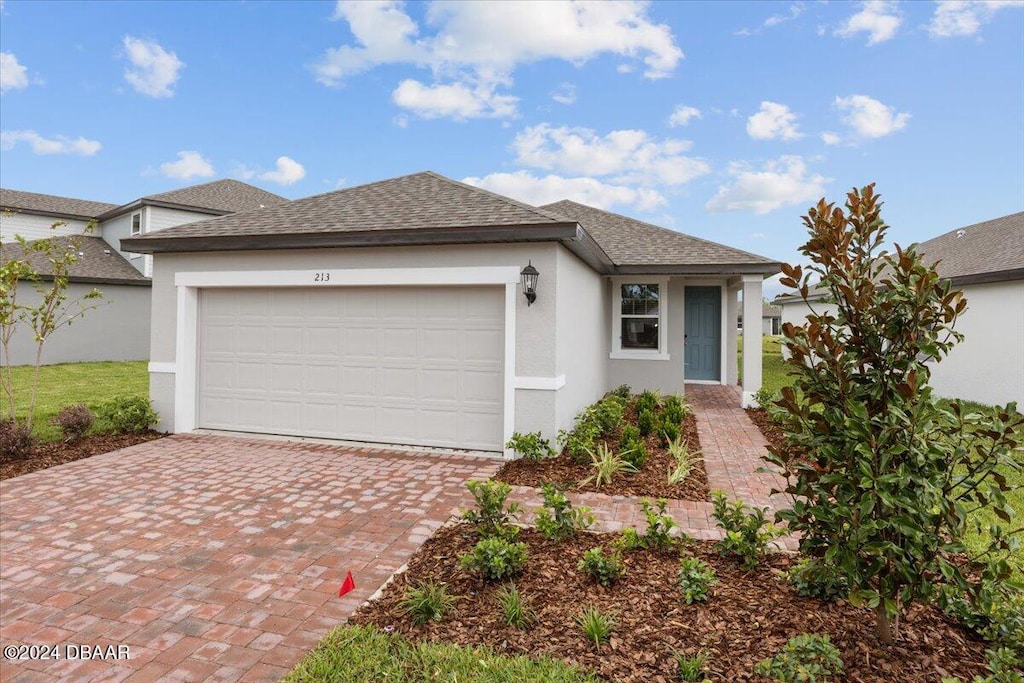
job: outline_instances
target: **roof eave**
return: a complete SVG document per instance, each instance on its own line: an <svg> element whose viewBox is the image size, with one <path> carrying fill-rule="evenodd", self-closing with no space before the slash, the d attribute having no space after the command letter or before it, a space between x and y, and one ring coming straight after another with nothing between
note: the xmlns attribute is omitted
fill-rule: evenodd
<svg viewBox="0 0 1024 683"><path fill-rule="evenodd" d="M738 264L633 264L616 266L615 274L630 275L654 274L661 275L705 275L712 276L727 275L758 274L770 276L781 272L781 263L753 263L745 264Z"/></svg>
<svg viewBox="0 0 1024 683"><path fill-rule="evenodd" d="M77 214L73 214L51 211L3 206L0 211L64 219L85 221L87 222L95 219L95 216L90 216Z"/></svg>
<svg viewBox="0 0 1024 683"><path fill-rule="evenodd" d="M148 278L133 279L125 278L97 277L87 276L68 276L68 282L72 284L101 284L152 287L152 280ZM38 281L53 281L53 274L39 274L25 280Z"/></svg>
<svg viewBox="0 0 1024 683"><path fill-rule="evenodd" d="M590 267L599 273L604 274L614 273L615 266L612 260L598 243L583 228L576 224L576 235L562 240L563 245Z"/></svg>
<svg viewBox="0 0 1024 683"><path fill-rule="evenodd" d="M139 209L145 206L183 210L195 213L201 213L216 216L228 215L235 212L229 211L176 203L142 198L127 204L119 206L104 213L98 216L96 220L105 221L114 218L125 213Z"/></svg>
<svg viewBox="0 0 1024 683"><path fill-rule="evenodd" d="M1024 268L1011 269L982 273L969 274L948 278L954 287L977 284L991 283L1024 279Z"/></svg>
<svg viewBox="0 0 1024 683"><path fill-rule="evenodd" d="M178 253L212 251L328 248L335 247L420 246L430 245L517 242L562 241L568 242L577 238L579 225L573 222L535 225L521 225L463 228L448 228L405 230L374 230L370 231L218 236L169 237L154 233L146 237L121 239L121 250L138 253Z"/></svg>

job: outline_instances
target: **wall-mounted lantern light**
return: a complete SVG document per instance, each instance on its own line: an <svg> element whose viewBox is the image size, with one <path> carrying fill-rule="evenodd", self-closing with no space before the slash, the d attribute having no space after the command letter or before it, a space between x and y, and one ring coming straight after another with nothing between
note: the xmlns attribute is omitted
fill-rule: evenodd
<svg viewBox="0 0 1024 683"><path fill-rule="evenodd" d="M536 288L539 276L539 272L532 265L532 260L521 272L521 281L524 294L528 302L528 306L532 304L536 299Z"/></svg>

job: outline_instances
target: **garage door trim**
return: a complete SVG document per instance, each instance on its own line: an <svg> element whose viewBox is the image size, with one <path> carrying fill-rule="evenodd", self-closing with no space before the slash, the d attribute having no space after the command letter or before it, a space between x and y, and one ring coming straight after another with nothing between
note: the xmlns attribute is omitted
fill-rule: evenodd
<svg viewBox="0 0 1024 683"><path fill-rule="evenodd" d="M504 285L503 444L510 439L514 429L515 355L515 327L516 293L520 275L518 266L502 267L412 268L380 269L331 269L276 271L218 271L177 273L175 277L177 297L175 409L174 432L191 432L197 425L199 329L199 290L204 288L237 287L316 287ZM514 454L506 448L504 455L510 459Z"/></svg>

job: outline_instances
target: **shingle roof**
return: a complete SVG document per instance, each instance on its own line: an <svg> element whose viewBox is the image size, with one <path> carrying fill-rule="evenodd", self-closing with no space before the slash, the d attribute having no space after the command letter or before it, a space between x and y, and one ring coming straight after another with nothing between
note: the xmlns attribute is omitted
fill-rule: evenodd
<svg viewBox="0 0 1024 683"><path fill-rule="evenodd" d="M359 232L383 230L415 230L470 227L547 225L563 223L564 219L523 203L451 180L431 172L423 172L392 179L335 191L265 208L168 228L153 234L151 238L210 237Z"/></svg>
<svg viewBox="0 0 1024 683"><path fill-rule="evenodd" d="M69 276L72 282L84 282L147 285L151 282L101 238L88 236L63 236L53 238L56 242L65 247L74 240L79 240L79 256L77 262L72 265ZM7 243L0 246L0 260L6 261L24 256L24 249L18 243ZM29 264L42 276L52 275L52 270L44 257L36 253L31 253L28 259Z"/></svg>
<svg viewBox="0 0 1024 683"><path fill-rule="evenodd" d="M696 266L729 264L770 266L777 263L768 258L688 235L624 216L570 201L564 200L540 208L576 221L593 237L616 265L692 265Z"/></svg>
<svg viewBox="0 0 1024 683"><path fill-rule="evenodd" d="M81 218L87 220L94 218L105 212L117 207L116 203L112 204L44 194L0 188L0 209L16 211L23 211L41 214L50 214Z"/></svg>
<svg viewBox="0 0 1024 683"><path fill-rule="evenodd" d="M762 317L771 318L780 318L782 311L781 307L766 303L763 303L762 313Z"/></svg>
<svg viewBox="0 0 1024 683"><path fill-rule="evenodd" d="M255 209L265 206L273 206L283 204L289 201L285 198L248 184L233 179L224 179L143 197L143 201L147 200L170 203L233 213Z"/></svg>
<svg viewBox="0 0 1024 683"><path fill-rule="evenodd" d="M954 230L919 244L919 250L927 262L933 263L938 261L937 271L944 278L954 279L999 272L1020 270L1024 269L1024 211Z"/></svg>

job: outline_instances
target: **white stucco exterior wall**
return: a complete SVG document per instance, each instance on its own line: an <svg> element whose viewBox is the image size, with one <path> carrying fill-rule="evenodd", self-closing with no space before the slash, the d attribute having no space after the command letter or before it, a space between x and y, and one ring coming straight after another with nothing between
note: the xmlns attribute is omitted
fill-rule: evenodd
<svg viewBox="0 0 1024 683"><path fill-rule="evenodd" d="M15 235L19 235L29 241L55 236L80 235L85 233L89 221L60 218L23 213L12 213L6 212L0 212L0 242L6 243L15 242ZM66 224L53 229L53 224L58 222ZM100 235L97 231L93 235Z"/></svg>
<svg viewBox="0 0 1024 683"><path fill-rule="evenodd" d="M614 359L608 358L608 387L613 388L623 384L629 385L635 393L647 390L656 390L668 394L682 394L684 390L683 382L685 357L684 346L684 288L686 284L712 284L703 282L687 281L683 278L675 277L668 280L667 300L663 304L668 328L666 350L668 355L667 359ZM612 330L612 307L619 301L613 289L616 285L610 281L605 284L608 292L605 305L609 315L604 334L610 341L613 334L617 334L618 330ZM643 281L644 277L637 277L638 281ZM626 276L623 281L630 279Z"/></svg>
<svg viewBox="0 0 1024 683"><path fill-rule="evenodd" d="M142 207L136 211L130 211L105 221L101 224L99 233L108 244L119 253L134 267L142 273L145 269L145 262L144 255L123 251L120 246L120 241L131 236L131 223L132 215L141 212L143 229L146 223L146 212L149 207Z"/></svg>

